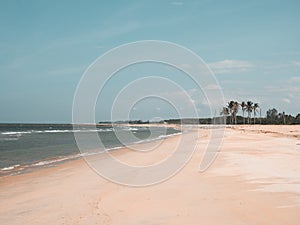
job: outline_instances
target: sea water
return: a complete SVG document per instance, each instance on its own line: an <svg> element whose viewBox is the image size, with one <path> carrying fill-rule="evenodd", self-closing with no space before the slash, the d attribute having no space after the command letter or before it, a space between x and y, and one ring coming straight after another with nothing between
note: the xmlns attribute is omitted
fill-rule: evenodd
<svg viewBox="0 0 300 225"><path fill-rule="evenodd" d="M74 134L75 132L86 136L97 133L103 145L101 148L105 150L117 149L123 146L138 143L161 139L180 133L180 131L172 128L161 127L133 126L124 126L120 125L116 126L106 125L88 126L90 125L80 125L75 128L70 124L0 124L0 176L12 175L30 171L36 168L47 166L52 166L65 161L81 157L82 155L77 146ZM134 138L131 141L130 134L126 140L120 141L116 135L116 130L123 133L130 132ZM100 147L91 143L87 148L94 149L99 149Z"/></svg>

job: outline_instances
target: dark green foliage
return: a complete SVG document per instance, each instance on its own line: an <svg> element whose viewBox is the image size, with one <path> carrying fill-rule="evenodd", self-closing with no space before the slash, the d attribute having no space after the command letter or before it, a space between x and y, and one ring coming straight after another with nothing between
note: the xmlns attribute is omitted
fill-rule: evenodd
<svg viewBox="0 0 300 225"><path fill-rule="evenodd" d="M190 118L174 119L170 119L154 122L155 123L181 124L228 124L245 124L246 120L245 115L245 110L247 113L247 123L250 124L288 124L286 125L300 124L300 113L295 116L285 114L285 112L279 113L276 108L269 109L266 113L266 117L262 117L261 112L261 108L258 103L254 103L250 101L239 103L235 101L230 101L227 106L223 107L220 113L220 115L213 118ZM113 122L122 124L126 123L133 124L148 124L153 122L138 120L131 120L129 121L119 121ZM237 116L239 109L242 109L242 116L238 115ZM107 124L112 122L99 122L100 124L103 123Z"/></svg>

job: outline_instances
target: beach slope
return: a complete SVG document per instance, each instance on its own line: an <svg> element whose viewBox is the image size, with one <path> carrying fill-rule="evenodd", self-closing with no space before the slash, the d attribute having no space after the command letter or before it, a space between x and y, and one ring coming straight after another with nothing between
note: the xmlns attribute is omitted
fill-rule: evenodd
<svg viewBox="0 0 300 225"><path fill-rule="evenodd" d="M257 126L234 126L226 129L222 147L218 156L209 169L204 172L199 172L199 166L206 146L210 136L209 129L198 129L193 132L199 132L196 152L190 161L179 173L163 183L146 187L133 188L116 184L106 180L92 170L83 159L66 162L55 167L39 169L30 173L0 178L0 224L126 224L130 225L141 224L145 225L162 224L180 224L242 225L247 224L298 225L300 220L300 126ZM168 138L153 152L145 159L133 152L126 150L117 150L113 154L121 160L130 163L138 162L142 164L158 161L171 154L181 136L191 134L187 133ZM194 143L190 142L185 148L194 148Z"/></svg>

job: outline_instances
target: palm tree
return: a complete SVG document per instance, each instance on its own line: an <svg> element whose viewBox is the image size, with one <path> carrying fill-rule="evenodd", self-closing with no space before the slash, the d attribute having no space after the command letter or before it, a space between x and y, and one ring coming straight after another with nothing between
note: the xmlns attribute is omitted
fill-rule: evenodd
<svg viewBox="0 0 300 225"><path fill-rule="evenodd" d="M233 114L235 124L237 124L237 115L239 108L239 104L236 100L233 104L233 109L231 110L233 110L232 114Z"/></svg>
<svg viewBox="0 0 300 225"><path fill-rule="evenodd" d="M279 113L278 116L281 120L282 118L283 124L286 124L285 113L285 112L281 113Z"/></svg>
<svg viewBox="0 0 300 225"><path fill-rule="evenodd" d="M229 109L227 107L223 107L222 112L221 110L220 115L224 115L224 124L226 124L227 117L230 113L229 114Z"/></svg>
<svg viewBox="0 0 300 225"><path fill-rule="evenodd" d="M245 124L245 119L244 115L245 111L247 108L247 106L245 102L243 101L240 105L243 112L243 124Z"/></svg>
<svg viewBox="0 0 300 225"><path fill-rule="evenodd" d="M260 125L262 123L262 119L261 115L262 111L261 112L261 107L259 107L260 119Z"/></svg>
<svg viewBox="0 0 300 225"><path fill-rule="evenodd" d="M259 107L258 103L254 103L253 109L254 115L254 125L255 123L256 113Z"/></svg>
<svg viewBox="0 0 300 225"><path fill-rule="evenodd" d="M232 101L228 102L228 104L227 109L228 107L229 112L231 115L230 123L233 124L234 110L234 101L230 100Z"/></svg>
<svg viewBox="0 0 300 225"><path fill-rule="evenodd" d="M246 108L247 106L246 110L248 113L248 124L250 124L251 112L252 114L253 106L253 102L249 101L247 101L247 103Z"/></svg>

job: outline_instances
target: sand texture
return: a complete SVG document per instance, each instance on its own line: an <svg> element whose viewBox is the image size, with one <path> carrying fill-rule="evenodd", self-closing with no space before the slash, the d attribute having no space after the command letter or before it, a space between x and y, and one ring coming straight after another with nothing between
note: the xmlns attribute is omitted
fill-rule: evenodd
<svg viewBox="0 0 300 225"><path fill-rule="evenodd" d="M199 172L199 165L210 136L210 129L196 129L192 132L168 138L156 149L147 155L134 152L126 149L114 151L112 154L120 160L130 164L145 165L154 163L167 157L172 153L182 135L192 135L194 131L199 133L196 150L192 158L180 172L165 182L153 186L135 188L116 184L101 177L90 168L83 159L71 161L49 168L44 168L25 174L0 178L0 224L90 224L154 225L165 224L248 225L262 224L283 225L300 225L300 126L266 126L254 125L252 126L233 126L226 129L222 147L216 159L209 169L204 172ZM195 142L191 141L184 147L188 149L195 147Z"/></svg>

